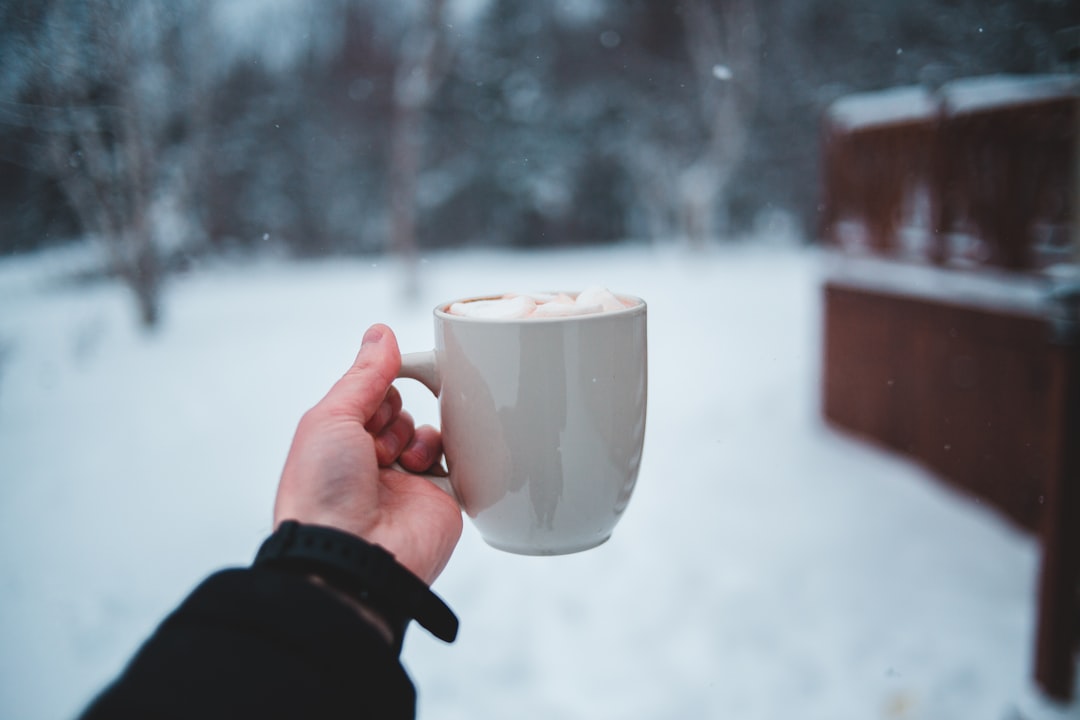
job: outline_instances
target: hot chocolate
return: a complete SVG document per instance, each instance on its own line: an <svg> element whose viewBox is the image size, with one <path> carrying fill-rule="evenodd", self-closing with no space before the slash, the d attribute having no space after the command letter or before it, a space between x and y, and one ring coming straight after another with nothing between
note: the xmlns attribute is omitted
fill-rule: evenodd
<svg viewBox="0 0 1080 720"><path fill-rule="evenodd" d="M603 287L591 287L575 295L564 293L508 293L500 297L486 298L453 303L447 310L448 314L478 319L506 320L515 319L568 317L603 313L625 309L634 305L620 299Z"/></svg>

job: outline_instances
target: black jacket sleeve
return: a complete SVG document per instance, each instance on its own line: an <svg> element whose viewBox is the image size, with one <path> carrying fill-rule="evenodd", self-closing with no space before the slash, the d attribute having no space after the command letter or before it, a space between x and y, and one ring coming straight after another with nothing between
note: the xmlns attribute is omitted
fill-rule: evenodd
<svg viewBox="0 0 1080 720"><path fill-rule="evenodd" d="M220 571L203 582L160 626L117 679L87 709L82 719L132 718L412 718L415 714L415 689L386 640L351 607L303 577L268 567Z"/></svg>

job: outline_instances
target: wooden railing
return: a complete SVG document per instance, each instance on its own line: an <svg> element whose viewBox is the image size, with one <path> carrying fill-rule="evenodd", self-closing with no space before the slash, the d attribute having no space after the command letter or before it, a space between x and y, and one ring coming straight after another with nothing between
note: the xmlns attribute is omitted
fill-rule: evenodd
<svg viewBox="0 0 1080 720"><path fill-rule="evenodd" d="M1075 78L1058 76L1028 79L995 77L955 82L934 92L912 87L841 99L834 105L824 123L822 237L841 261L825 285L823 412L831 423L914 458L954 485L1039 537L1042 549L1034 675L1051 697L1072 697L1080 632L1080 280L1077 229L1077 172L1078 86Z"/></svg>
<svg viewBox="0 0 1080 720"><path fill-rule="evenodd" d="M1069 232L1076 206L1076 145L1080 80L1072 76L1031 77L990 77L951 82L935 92L913 87L846 97L834 104L824 122L823 159L824 190L821 234L825 242L844 249L956 267L986 266L1016 271L1039 270L1061 262L1075 262L1079 256L1076 241Z"/></svg>

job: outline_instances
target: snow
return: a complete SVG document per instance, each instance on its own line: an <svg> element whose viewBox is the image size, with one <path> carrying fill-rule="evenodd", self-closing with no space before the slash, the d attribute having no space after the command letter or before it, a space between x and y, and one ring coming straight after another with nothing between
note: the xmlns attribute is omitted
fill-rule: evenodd
<svg viewBox="0 0 1080 720"><path fill-rule="evenodd" d="M734 76L731 68L725 65L717 64L712 67L712 73L715 78L719 80L732 80Z"/></svg>
<svg viewBox="0 0 1080 720"><path fill-rule="evenodd" d="M921 298L948 304L972 306L1014 314L1032 315L1042 317L1053 311L1053 294L1056 289L1069 286L1079 280L1077 265L1061 266L1056 276L1049 274L1020 274L987 267L966 271L914 262L905 262L848 253L830 253L823 262L832 281L849 286Z"/></svg>
<svg viewBox="0 0 1080 720"><path fill-rule="evenodd" d="M840 127L852 130L931 119L935 117L938 111L937 102L933 95L921 86L904 86L878 91L850 94L833 102L828 111L828 116L832 123Z"/></svg>
<svg viewBox="0 0 1080 720"><path fill-rule="evenodd" d="M959 79L944 84L936 94L921 86L904 86L847 95L833 102L827 112L830 121L840 128L855 130L934 119L942 109L954 116L985 110L1061 98L1080 97L1080 82L1075 75L989 75Z"/></svg>
<svg viewBox="0 0 1080 720"><path fill-rule="evenodd" d="M1034 103L1055 99L1080 97L1080 79L1074 75L990 75L956 80L942 86L940 93L951 114L956 115L1016 105Z"/></svg>
<svg viewBox="0 0 1080 720"><path fill-rule="evenodd" d="M164 328L152 336L138 332L127 292L114 285L73 287L55 284L50 254L0 265L0 718L69 718L114 675L167 612L206 574L223 566L247 564L269 529L275 485L296 421L348 365L368 324L381 320L395 329L405 352L431 348L431 307L450 298L544 287L581 287L598 282L649 302L650 393L645 455L635 496L610 542L590 552L557 558L516 557L485 546L470 526L436 588L463 621L458 643L447 647L413 627L402 656L419 688L421 718L956 718L1067 717L1077 709L1046 705L1030 685L1038 545L986 507L947 489L918 467L825 427L818 413L821 254L791 247L727 247L691 255L646 246L522 255L469 252L430 256L421 264L421 299L406 302L402 269L387 261L270 262L212 269L178 279L168 288ZM404 382L405 401L421 421L435 421L435 402L419 384Z"/></svg>

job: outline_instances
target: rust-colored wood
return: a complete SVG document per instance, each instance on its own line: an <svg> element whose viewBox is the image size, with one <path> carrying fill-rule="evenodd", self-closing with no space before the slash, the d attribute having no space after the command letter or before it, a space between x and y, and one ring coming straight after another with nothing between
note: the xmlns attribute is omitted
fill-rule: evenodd
<svg viewBox="0 0 1080 720"><path fill-rule="evenodd" d="M1071 223L1076 211L1076 150L1080 97L1064 82L1057 92L970 107L955 104L948 85L934 96L938 112L863 125L848 125L826 115L823 125L821 237L825 242L843 248L838 230L841 219L857 220L868 232L868 249L878 256L897 256L897 233L903 222L903 210L912 204L918 191L926 191L931 225L923 260L939 264L954 260L1022 272L1036 269L1048 262L1037 253L1039 225L1060 229ZM985 256L953 258L947 239L957 233L974 235L986 248Z"/></svg>
<svg viewBox="0 0 1080 720"><path fill-rule="evenodd" d="M1039 317L1001 313L828 283L825 288L824 379L824 413L830 422L915 458L971 494L992 504L1024 529L1037 532L1055 459L1050 412L1054 391L1046 323Z"/></svg>
<svg viewBox="0 0 1080 720"><path fill-rule="evenodd" d="M1054 319L1036 312L1012 312L878 290L865 278L859 284L826 283L823 411L829 422L919 460L946 481L998 509L1020 527L1038 535L1042 548L1035 658L1035 679L1051 696L1065 701L1073 696L1080 628L1080 344L1075 325L1067 337L1055 332ZM1077 262L1077 134L1080 106L1075 83L1063 77L970 79L947 84L930 99L913 89L857 96L825 117L822 147L822 239L844 251L840 220L856 220L868 235L860 251L897 260L902 212L918 189L926 190L931 218L922 260L935 264L980 265L1029 276L1055 262Z"/></svg>
<svg viewBox="0 0 1080 720"><path fill-rule="evenodd" d="M965 222L985 241L989 252L985 264L1012 270L1027 270L1037 267L1035 230L1038 221L1056 225L1068 224L1074 216L1074 169L1078 100L1070 95L997 107L993 106L967 112L942 112L935 162L938 218L936 224L941 231L948 232Z"/></svg>
<svg viewBox="0 0 1080 720"><path fill-rule="evenodd" d="M949 303L830 282L825 285L823 409L828 422L919 460L951 485L993 506L1022 528L1038 535L1043 549L1036 640L1036 679L1050 696L1064 700L1072 698L1077 644L1080 638L1080 351L1075 345L1053 343L1052 325L1046 317Z"/></svg>
<svg viewBox="0 0 1080 720"><path fill-rule="evenodd" d="M835 244L840 244L837 232L839 221L850 218L860 220L868 231L870 245L877 254L890 255L897 249L897 233L905 206L920 188L930 188L935 178L933 149L938 125L935 117L853 128L827 123L824 131L822 164L824 180L821 226L822 237Z"/></svg>
<svg viewBox="0 0 1080 720"><path fill-rule="evenodd" d="M1059 450L1047 495L1041 530L1043 557L1040 577L1038 621L1036 643L1036 678L1053 697L1071 698L1074 692L1076 655L1080 641L1080 348L1073 339L1052 349L1053 386L1061 391L1053 396L1054 446Z"/></svg>

